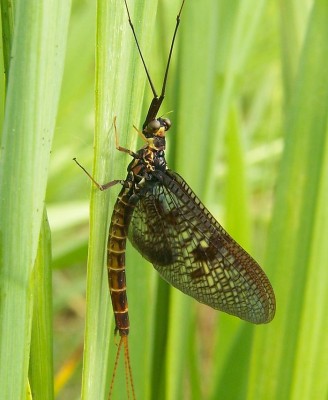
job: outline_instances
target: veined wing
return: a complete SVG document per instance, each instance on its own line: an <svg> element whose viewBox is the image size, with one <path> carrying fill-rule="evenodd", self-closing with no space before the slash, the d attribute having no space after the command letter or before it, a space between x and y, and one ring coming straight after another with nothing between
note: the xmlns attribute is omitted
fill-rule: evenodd
<svg viewBox="0 0 328 400"><path fill-rule="evenodd" d="M226 232L205 207L184 180L177 174L169 170L164 173L156 170L154 174L158 182L151 181L145 189L135 207L129 228L129 238L132 243L144 257L152 263L165 280L183 292L193 297L200 302L253 323L267 323L271 321L275 312L275 297L270 282L256 261Z"/></svg>

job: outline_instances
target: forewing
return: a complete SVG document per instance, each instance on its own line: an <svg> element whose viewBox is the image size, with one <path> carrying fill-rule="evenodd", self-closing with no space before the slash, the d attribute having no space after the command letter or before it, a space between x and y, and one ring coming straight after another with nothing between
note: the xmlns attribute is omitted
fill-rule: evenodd
<svg viewBox="0 0 328 400"><path fill-rule="evenodd" d="M155 171L157 182L147 186L136 205L129 228L129 239L142 255L154 265L163 278L183 292L212 307L236 316L253 323L267 323L273 318L275 311L275 298L270 282L256 261L234 241L204 206L183 179L177 174L171 171L163 172Z"/></svg>

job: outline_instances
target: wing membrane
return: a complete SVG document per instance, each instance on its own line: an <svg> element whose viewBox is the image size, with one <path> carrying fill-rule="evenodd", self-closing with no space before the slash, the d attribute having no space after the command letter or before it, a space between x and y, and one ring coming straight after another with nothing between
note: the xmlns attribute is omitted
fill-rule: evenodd
<svg viewBox="0 0 328 400"><path fill-rule="evenodd" d="M177 174L169 170L164 173L159 171L153 172L157 179L148 184L141 195L133 213L129 229L129 238L132 243L144 257L152 263L165 280L183 292L212 307L236 316L253 323L267 323L273 318L275 310L275 300L272 288L265 274L253 258L237 244L215 219L200 201L184 180Z"/></svg>

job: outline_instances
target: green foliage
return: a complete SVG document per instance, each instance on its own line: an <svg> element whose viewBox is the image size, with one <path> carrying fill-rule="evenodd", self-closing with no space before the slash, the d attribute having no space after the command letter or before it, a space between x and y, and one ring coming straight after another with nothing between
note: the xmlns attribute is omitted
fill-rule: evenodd
<svg viewBox="0 0 328 400"><path fill-rule="evenodd" d="M269 325L255 326L209 309L169 287L129 244L127 251L127 279L131 330L128 338L137 399L327 399L326 368L328 364L327 338L327 253L324 240L327 236L328 156L326 139L328 102L327 48L328 10L324 0L293 2L186 0L161 113L167 113L173 124L168 136L168 160L170 167L182 175L220 222L260 263L272 282L277 298L277 315ZM7 91L2 138L0 183L1 187L0 346L0 398L12 399L23 398L27 390L27 371L33 398L51 398L53 380L51 344L53 333L55 373L62 372L55 380L57 399L86 399L107 399L116 350L108 288L105 254L109 220L120 185L101 193L71 160L75 156L100 183L125 177L129 156L115 150L113 120L116 115L120 145L132 149L141 146L132 125L140 126L152 96L128 23L123 0L98 0L96 9L94 2L75 0L72 7L61 96L58 101L66 36L68 5L39 8L36 3L15 1L15 12L11 14L10 1L2 3L2 25L5 33L3 66L11 73ZM160 88L180 0L129 1L132 19L156 90ZM50 323L52 308L50 302L49 237L42 209L46 187L52 246L54 328ZM115 382L113 400L127 398L123 364L121 359ZM49 173L48 167L54 120L58 105L58 112ZM7 62L11 43L17 47L15 62ZM90 229L88 233L89 190L91 186ZM83 369L79 350L83 342L84 346ZM15 22L4 19L4 15L14 15ZM23 11L25 25L17 24Z"/></svg>
<svg viewBox="0 0 328 400"><path fill-rule="evenodd" d="M16 0L14 6L9 0L1 3L5 51L3 63L6 72L7 90L2 90L3 102L5 110L2 123L0 181L1 204L0 209L0 391L0 397L4 399L21 399L25 398L29 384L34 398L42 398L33 392L35 388L43 386L41 394L47 393L47 398L51 398L53 386L51 327L51 302L33 305L34 301L43 301L42 290L38 285L50 285L51 277L49 270L49 238L44 236L47 222L43 219L49 160L63 70L66 36L70 6L70 1L50 2L41 5L33 0L28 2ZM42 349L43 363L37 365L41 372L35 370L35 361L41 357L35 353ZM31 375L28 383L28 373L30 356L32 361L30 367ZM31 341L31 328L34 336ZM36 311L41 313L33 315Z"/></svg>

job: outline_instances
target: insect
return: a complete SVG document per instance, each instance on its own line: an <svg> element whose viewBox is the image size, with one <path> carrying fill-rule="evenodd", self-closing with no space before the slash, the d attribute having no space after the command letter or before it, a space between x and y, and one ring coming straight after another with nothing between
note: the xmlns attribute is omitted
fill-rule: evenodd
<svg viewBox="0 0 328 400"><path fill-rule="evenodd" d="M172 285L200 302L255 324L269 323L275 315L275 296L269 280L258 264L223 228L215 219L180 175L168 168L165 157L166 135L171 126L171 120L157 116L164 98L171 58L185 0L183 0L177 17L160 95L156 91L144 60L130 16L127 0L124 0L129 22L153 95L151 103L140 134L146 143L141 149L136 152L120 147L117 142L117 149L128 154L132 157L125 180L116 180L103 185L98 184L76 160L77 164L86 172L100 190L105 190L120 182L122 187L115 204L109 229L107 262L110 291L116 326L115 330L120 336L116 363L123 345L125 357L127 378L130 382L133 398L135 398L128 348L129 321L125 271L125 251L127 237L131 241L132 245L151 263L164 279ZM117 140L116 120L114 118L114 126ZM111 386L112 393L114 375Z"/></svg>

